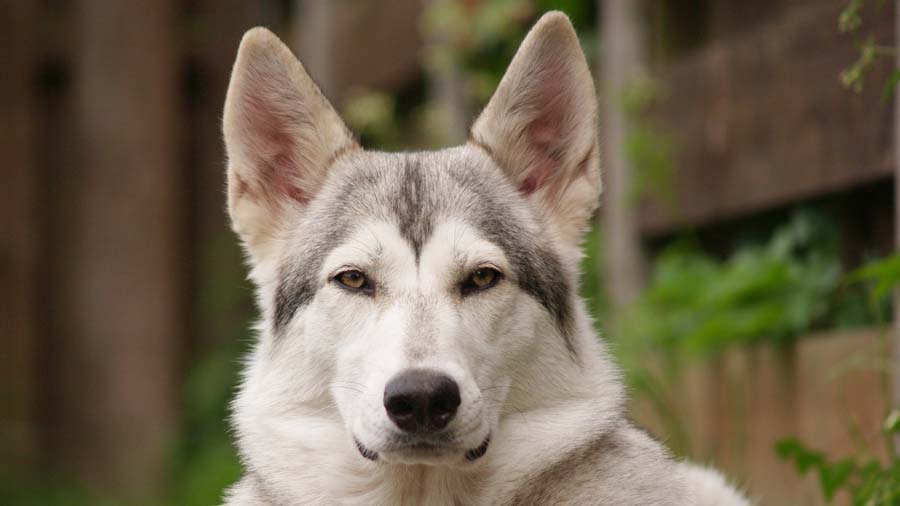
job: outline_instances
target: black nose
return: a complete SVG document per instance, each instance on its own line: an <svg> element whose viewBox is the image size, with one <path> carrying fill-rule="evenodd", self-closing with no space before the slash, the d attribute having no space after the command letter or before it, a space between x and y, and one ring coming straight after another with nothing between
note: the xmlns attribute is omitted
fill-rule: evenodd
<svg viewBox="0 0 900 506"><path fill-rule="evenodd" d="M436 431L445 428L455 415L461 400L458 384L449 376L425 369L410 369L399 374L389 381L385 389L383 402L389 417L401 430L408 432L419 432Z"/></svg>

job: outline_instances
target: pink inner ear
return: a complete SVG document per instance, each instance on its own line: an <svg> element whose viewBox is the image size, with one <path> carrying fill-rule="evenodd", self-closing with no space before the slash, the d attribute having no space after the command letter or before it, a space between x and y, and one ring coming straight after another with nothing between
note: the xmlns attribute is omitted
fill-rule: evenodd
<svg viewBox="0 0 900 506"><path fill-rule="evenodd" d="M273 185L281 194L285 195L302 204L308 203L308 195L291 179L290 174L297 167L290 155L283 153L279 153L273 157L273 165L270 178Z"/></svg>
<svg viewBox="0 0 900 506"><path fill-rule="evenodd" d="M248 108L247 117L252 119L248 130L253 131L259 140L256 156L263 185L274 189L280 194L288 197L300 203L307 203L308 195L297 185L297 180L302 174L300 165L292 153L296 152L296 143L289 133L286 125L287 121L269 110L266 106L266 101L255 95L247 96Z"/></svg>
<svg viewBox="0 0 900 506"><path fill-rule="evenodd" d="M562 69L540 76L539 80L542 84L533 99L540 104L537 114L526 127L525 136L529 144L528 148L535 153L534 159L519 187L519 192L530 194L545 186L555 171L560 170L561 152L567 147L563 145L567 136L565 130L570 127L565 124L571 105L571 101L565 83L568 77Z"/></svg>
<svg viewBox="0 0 900 506"><path fill-rule="evenodd" d="M556 142L558 127L540 118L528 126L527 137L535 154L534 160L527 170L527 174L519 186L519 191L527 195L531 194L541 188L553 172L555 162L552 156L554 140Z"/></svg>

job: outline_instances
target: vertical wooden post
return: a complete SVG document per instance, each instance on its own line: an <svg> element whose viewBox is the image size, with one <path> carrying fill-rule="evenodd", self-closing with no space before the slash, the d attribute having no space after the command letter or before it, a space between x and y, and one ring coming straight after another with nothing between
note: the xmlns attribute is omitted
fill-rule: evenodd
<svg viewBox="0 0 900 506"><path fill-rule="evenodd" d="M426 50L432 53L427 64L431 66L430 71L432 75L430 93L435 99L440 119L440 124L445 127L442 133L442 144L449 145L456 145L466 141L471 113L464 89L463 78L460 74L459 64L451 46L452 33L448 33L447 28L442 26L431 26L426 36ZM441 4L446 4L447 0L429 0L429 9L441 8Z"/></svg>
<svg viewBox="0 0 900 506"><path fill-rule="evenodd" d="M104 0L80 0L75 47L72 143L78 156L67 162L68 186L62 189L73 203L66 210L66 225L70 230L68 245L51 253L62 266L54 311L53 362L47 365L53 375L52 449L55 463L97 487L127 495L152 495L162 489L169 439L175 426L178 351L183 319L183 275L186 260L182 256L183 173L179 157L176 109L179 104L178 70L179 24L173 2L108 2Z"/></svg>
<svg viewBox="0 0 900 506"><path fill-rule="evenodd" d="M273 18L259 3L242 0L199 0L194 3L191 26L197 27L188 33L188 52L190 59L191 94L188 98L191 108L187 115L190 127L185 136L189 154L188 159L190 202L188 221L190 225L191 298L190 331L191 352L198 355L246 335L249 316L253 313L249 291L238 289L246 280L237 238L231 231L226 211L224 185L226 160L221 130L224 101L231 70L242 34L255 25L273 26Z"/></svg>
<svg viewBox="0 0 900 506"><path fill-rule="evenodd" d="M900 86L896 86L894 92L894 148L895 154L894 185L894 201L895 209L894 224L896 247L900 252ZM893 407L900 407L900 372L895 368L900 367L900 289L896 289L894 296L894 336L892 350L894 369L893 373L892 394ZM894 2L895 24L894 29L895 45L900 47L900 5ZM900 435L894 438L894 450L900 450ZM900 72L900 51L895 55L895 66Z"/></svg>
<svg viewBox="0 0 900 506"><path fill-rule="evenodd" d="M603 10L601 33L604 40L601 65L603 77L601 136L604 167L604 193L602 199L602 220L604 227L605 269L613 311L613 325L616 325L615 316L638 296L642 282L642 256L636 209L630 200L634 169L624 149L630 126L628 115L623 106L623 94L640 76L643 69L643 43L638 15L639 2L634 0L601 0L598 8Z"/></svg>
<svg viewBox="0 0 900 506"><path fill-rule="evenodd" d="M39 172L36 161L34 84L36 65L34 37L37 12L35 3L28 0L15 0L7 4L0 12L0 20L5 28L0 35L0 62L4 69L4 77L0 79L0 151L3 155L4 182L0 187L0 287L0 350L0 420L0 450L16 459L33 457L38 443L34 429L37 392L38 302L38 233L39 229L38 202Z"/></svg>
<svg viewBox="0 0 900 506"><path fill-rule="evenodd" d="M315 0L296 0L296 18L293 23L296 28L297 36L293 48L316 83L329 100L336 101L337 85L332 67L332 52L335 18L335 2Z"/></svg>

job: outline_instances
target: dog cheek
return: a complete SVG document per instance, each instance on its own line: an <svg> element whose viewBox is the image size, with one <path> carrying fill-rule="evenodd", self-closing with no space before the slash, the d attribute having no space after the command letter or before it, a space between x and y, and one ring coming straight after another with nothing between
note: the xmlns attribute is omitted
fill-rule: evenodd
<svg viewBox="0 0 900 506"><path fill-rule="evenodd" d="M523 293L516 293L500 310L501 315L498 319L493 333L491 350L489 354L492 358L491 367L497 371L505 371L511 369L533 351L539 339L536 330L539 326L539 318L546 313L543 307L531 297Z"/></svg>

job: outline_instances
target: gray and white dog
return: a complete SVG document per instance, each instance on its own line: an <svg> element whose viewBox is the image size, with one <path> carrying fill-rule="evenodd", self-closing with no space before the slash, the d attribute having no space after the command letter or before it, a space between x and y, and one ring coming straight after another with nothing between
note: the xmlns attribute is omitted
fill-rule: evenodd
<svg viewBox="0 0 900 506"><path fill-rule="evenodd" d="M464 146L424 153L364 152L292 53L271 32L257 27L243 36L225 104L224 133L228 156L228 204L233 226L246 248L263 316L233 409L233 423L246 474L227 494L227 505L744 505L748 503L715 472L673 461L659 444L626 421L623 382L576 292L581 238L600 196L595 94L591 74L567 16L549 12L532 28Z"/></svg>

